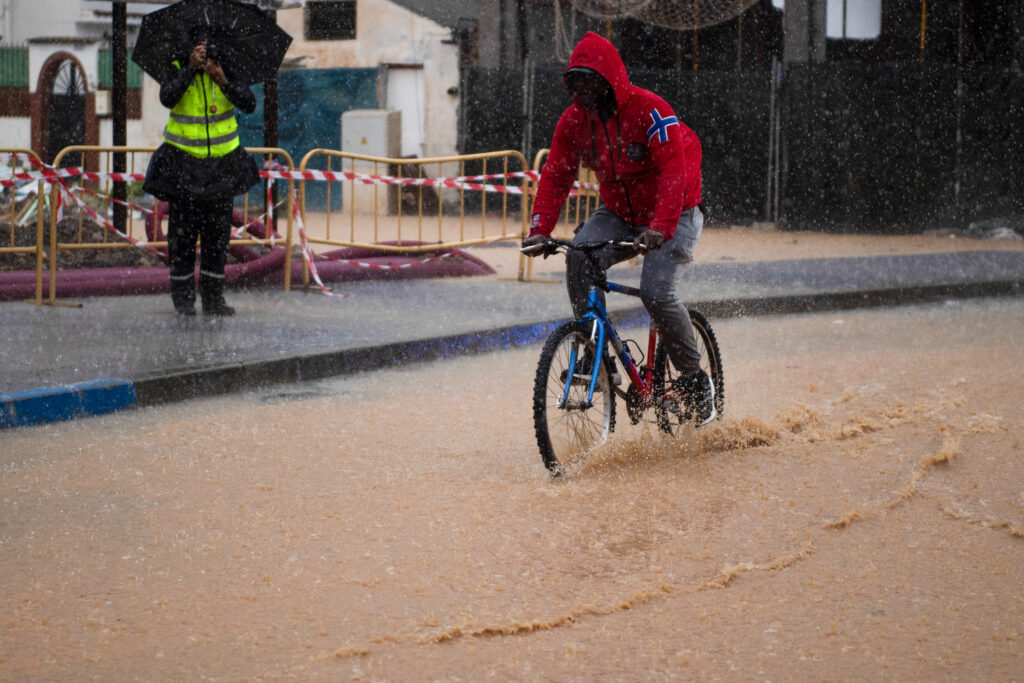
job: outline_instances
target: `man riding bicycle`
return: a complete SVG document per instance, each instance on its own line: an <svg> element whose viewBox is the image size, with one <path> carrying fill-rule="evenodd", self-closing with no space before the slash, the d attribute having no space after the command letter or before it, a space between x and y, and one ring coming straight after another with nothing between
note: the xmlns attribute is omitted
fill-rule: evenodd
<svg viewBox="0 0 1024 683"><path fill-rule="evenodd" d="M699 427L716 418L713 382L699 366L700 358L688 311L677 298L675 288L681 266L690 262L703 225L701 202L701 147L697 134L680 122L664 98L631 84L621 56L609 41L589 31L575 47L563 80L573 101L558 121L533 205L532 230L523 242L524 253L533 256L544 252L544 245L556 225L561 208L577 176L580 162L594 171L600 184L601 205L578 230L573 242L579 244L608 240L633 241L632 248L608 246L594 254L603 269L645 251L639 291L642 301L662 335L670 359L680 375L676 389L682 393L690 416ZM573 250L567 256L567 290L576 317L586 313L591 264L584 255Z"/></svg>

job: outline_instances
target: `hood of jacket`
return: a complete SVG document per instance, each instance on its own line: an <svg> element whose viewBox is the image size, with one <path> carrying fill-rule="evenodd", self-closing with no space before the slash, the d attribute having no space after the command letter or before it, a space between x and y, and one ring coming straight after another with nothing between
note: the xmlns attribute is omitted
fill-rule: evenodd
<svg viewBox="0 0 1024 683"><path fill-rule="evenodd" d="M581 39L573 51L566 69L566 73L574 67L583 67L591 69L601 75L612 87L617 104L621 106L629 99L630 91L630 83L627 71L619 53L612 43L594 32L587 32Z"/></svg>

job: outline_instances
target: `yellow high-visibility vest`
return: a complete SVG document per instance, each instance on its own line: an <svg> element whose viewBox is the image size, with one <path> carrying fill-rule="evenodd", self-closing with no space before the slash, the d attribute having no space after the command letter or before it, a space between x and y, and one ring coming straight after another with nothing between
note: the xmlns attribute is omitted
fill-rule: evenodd
<svg viewBox="0 0 1024 683"><path fill-rule="evenodd" d="M200 72L196 76L180 100L171 111L163 136L164 140L192 155L201 158L225 156L240 145L237 121L235 117L234 106L217 85L206 73ZM175 67L180 68L179 62L174 62Z"/></svg>

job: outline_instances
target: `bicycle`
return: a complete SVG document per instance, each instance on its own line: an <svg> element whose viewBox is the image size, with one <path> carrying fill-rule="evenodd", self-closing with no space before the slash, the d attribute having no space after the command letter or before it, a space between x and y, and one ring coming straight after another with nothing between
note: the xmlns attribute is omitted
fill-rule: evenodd
<svg viewBox="0 0 1024 683"><path fill-rule="evenodd" d="M592 253L605 246L632 246L633 242L605 241L577 245L565 240L549 239L536 252L548 254L578 250L585 254L593 266L586 313L578 319L562 324L548 338L540 355L533 389L533 416L537 442L544 464L554 477L562 475L591 449L604 443L615 428L615 395L623 399L631 424L638 424L648 411L653 411L654 421L661 431L676 437L683 426L693 422L681 393L672 386L679 374L672 365L654 322L650 322L646 360L640 345L634 339L623 340L612 325L598 291L611 292L640 297L639 289L609 281ZM724 381L721 353L713 330L705 317L697 311L689 310L701 359L701 367L711 378L715 392L716 419L720 419L724 410ZM613 380L616 358L630 381L627 391L621 390ZM635 346L631 354L628 344Z"/></svg>

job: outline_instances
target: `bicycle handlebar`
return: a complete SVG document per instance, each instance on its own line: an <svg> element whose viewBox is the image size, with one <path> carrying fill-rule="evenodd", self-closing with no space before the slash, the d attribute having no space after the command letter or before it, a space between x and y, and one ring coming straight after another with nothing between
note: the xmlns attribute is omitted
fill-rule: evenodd
<svg viewBox="0 0 1024 683"><path fill-rule="evenodd" d="M634 296L639 296L639 291L608 283L605 270L599 262L594 254L599 249L610 246L635 248L643 253L646 248L631 241L615 240L606 240L576 244L570 241L556 238L549 238L544 242L520 248L521 252L528 255L542 255L547 256L563 251L578 251L583 253L593 266L590 272L591 281L599 288L605 291L612 291L612 286L617 291Z"/></svg>
<svg viewBox="0 0 1024 683"><path fill-rule="evenodd" d="M599 249L609 246L614 246L636 248L642 252L646 250L643 245L636 245L633 241L613 240L606 240L577 244L570 241L556 238L548 238L545 242L520 248L521 252L528 255L534 254L539 255L543 254L549 255L563 251L577 250L588 254Z"/></svg>

